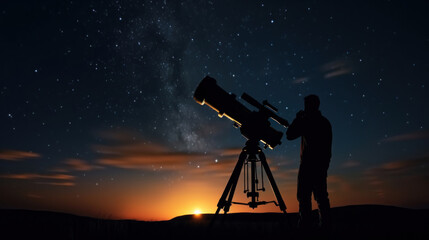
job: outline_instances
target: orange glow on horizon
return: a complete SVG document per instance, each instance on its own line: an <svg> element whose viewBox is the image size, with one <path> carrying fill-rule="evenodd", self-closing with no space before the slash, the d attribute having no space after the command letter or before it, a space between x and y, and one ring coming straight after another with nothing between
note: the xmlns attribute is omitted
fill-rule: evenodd
<svg viewBox="0 0 429 240"><path fill-rule="evenodd" d="M154 187L147 190L150 194L143 192L131 198L127 198L122 205L124 209L120 210L119 216L124 219L130 219L151 221L168 220L181 215L196 215L204 213L215 213L219 199L224 189L226 183L228 179L219 179L209 180L194 180L181 183L174 187L166 190ZM279 208L273 204L262 205L255 209L252 209L247 206L233 204L230 209L229 213L246 212L281 212ZM282 194L288 208L287 212L296 212L299 208L295 197L295 193L286 195L283 194L283 189L281 189ZM233 201L242 202L246 203L250 201L242 191L237 186ZM275 200L275 197L269 188L267 191L260 193L260 201L266 201ZM220 214L223 214L223 210L221 210Z"/></svg>
<svg viewBox="0 0 429 240"><path fill-rule="evenodd" d="M46 171L36 172L18 172L4 173L0 175L0 192L6 193L0 200L0 204L6 208L16 208L38 210L56 211L98 218L143 220L148 221L168 220L181 215L195 215L216 212L219 199L223 192L237 161L237 155L241 153L241 148L218 149L206 154L179 152L157 143L147 143L140 139L131 142L127 142L133 135L122 132L108 133L104 136L109 144L101 144L93 146L100 156L96 159L90 160L86 159L68 158ZM427 158L419 158L394 160L368 168L362 173L328 173L328 191L332 207L361 204L377 204L410 207L426 206L429 193L419 191L427 187L427 175L423 167L429 162ZM266 156L273 174L289 213L298 212L298 202L296 198L298 163L290 162L280 157L274 159ZM274 204L262 205L253 210L247 206L232 204L229 213L246 212L252 213L269 212L281 212ZM24 151L8 151L2 150L0 156L8 160L17 160L40 157L38 154ZM241 173L233 198L234 202L248 203L250 201L243 192L243 174ZM266 178L265 192L260 192L260 201L272 201L276 199ZM362 166L354 163L346 168ZM415 136L404 135L399 140ZM313 209L317 208L317 203L313 200ZM413 185L413 188L403 187Z"/></svg>
<svg viewBox="0 0 429 240"><path fill-rule="evenodd" d="M142 185L144 181L136 181L131 185L119 185L105 189L91 185L84 185L78 181L75 186L62 187L38 184L39 192L29 189L24 200L20 200L19 194L9 198L14 202L18 202L22 205L14 205L15 208L56 211L99 218L118 219L130 219L148 221L156 221L169 220L180 215L192 215L196 216L203 213L215 213L218 201L225 187L228 177L206 178L196 176L168 186L156 179L148 185ZM333 175L328 178L329 192L332 207L357 204L383 204L398 205L394 200L388 201L381 199L376 202L375 196L364 190L366 186L352 182L350 180ZM279 189L286 204L288 213L298 212L298 202L296 198L296 181L287 181L279 177ZM232 204L229 213L246 212L252 213L267 212L280 212L280 209L273 204L262 205L255 209L251 209L247 206ZM232 201L241 202L250 202L242 190L242 181L240 179ZM260 201L268 201L275 200L275 197L267 185L267 190L260 193ZM6 185L10 187L12 179L5 179L5 185L0 185L2 191ZM78 196L69 194L75 192L77 187L81 187ZM23 186L25 180L20 179L20 185L14 186ZM313 200L313 209L317 209L317 205ZM224 214L222 209L219 214Z"/></svg>

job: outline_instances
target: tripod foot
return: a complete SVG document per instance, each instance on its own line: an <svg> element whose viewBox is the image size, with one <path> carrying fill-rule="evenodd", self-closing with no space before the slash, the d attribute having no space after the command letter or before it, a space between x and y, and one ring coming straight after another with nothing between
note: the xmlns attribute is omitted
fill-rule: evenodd
<svg viewBox="0 0 429 240"><path fill-rule="evenodd" d="M210 222L208 226L208 231L209 233L212 228L219 213L221 208L219 207L218 207L215 213L212 217Z"/></svg>

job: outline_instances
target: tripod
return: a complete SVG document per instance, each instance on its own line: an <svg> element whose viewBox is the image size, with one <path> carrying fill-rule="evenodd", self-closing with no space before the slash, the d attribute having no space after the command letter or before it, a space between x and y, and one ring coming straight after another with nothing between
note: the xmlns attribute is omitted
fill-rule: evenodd
<svg viewBox="0 0 429 240"><path fill-rule="evenodd" d="M225 215L229 211L231 204L238 204L247 205L253 209L260 205L263 205L269 203L273 203L280 208L280 210L286 214L286 207L267 162L264 154L259 146L259 141L252 140L248 140L245 146L239 156L238 161L227 184L223 193L217 205L217 210L212 220L212 224L220 211L220 209L223 209ZM263 174L262 166L264 169L272 187L272 189L277 199L278 204L274 201L258 201L259 195L258 190L265 190L264 186L260 189L257 187L259 182L257 178L256 164L259 160L261 162L261 175ZM244 181L247 182L247 190L245 185L245 192L248 198L250 197L251 201L247 203L240 203L232 201L235 190L240 174L241 170L244 165L246 165L244 172ZM246 169L250 163L250 190L248 186L249 180L248 182L249 173L247 169L247 177L246 175ZM263 186L263 176L261 176L262 182ZM258 154L259 159L257 157Z"/></svg>

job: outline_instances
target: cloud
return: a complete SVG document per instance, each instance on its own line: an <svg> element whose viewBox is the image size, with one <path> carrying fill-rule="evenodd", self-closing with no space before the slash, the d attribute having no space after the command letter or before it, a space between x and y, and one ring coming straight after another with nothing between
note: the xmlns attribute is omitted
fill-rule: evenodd
<svg viewBox="0 0 429 240"><path fill-rule="evenodd" d="M352 65L351 61L347 60L333 60L322 65L318 68L312 71L306 76L299 77L293 80L292 83L295 84L302 84L307 82L311 80L312 81L318 79L329 79L337 77L351 73L354 69L353 65Z"/></svg>
<svg viewBox="0 0 429 240"><path fill-rule="evenodd" d="M50 185L55 186L75 186L75 183L73 182L36 182L36 184Z"/></svg>
<svg viewBox="0 0 429 240"><path fill-rule="evenodd" d="M377 167L369 169L366 174L377 176L379 176L387 174L392 174L403 173L408 172L415 169L422 168L426 166L429 166L429 157L424 157L420 158L411 159L394 161L386 163L385 163Z"/></svg>
<svg viewBox="0 0 429 240"><path fill-rule="evenodd" d="M8 174L0 175L1 178L14 179L43 179L62 180L71 180L75 178L75 176L63 174L47 174L27 173L23 173L21 174Z"/></svg>
<svg viewBox="0 0 429 240"><path fill-rule="evenodd" d="M375 167L367 169L365 173L370 185L378 188L382 188L387 184L391 184L398 181L402 183L409 182L413 179L426 178L429 176L427 173L427 166L429 166L429 157L421 157L419 158L393 161L385 163Z"/></svg>
<svg viewBox="0 0 429 240"><path fill-rule="evenodd" d="M427 198L428 193L421 189L426 189L429 183L429 175L426 167L429 166L429 156L424 157L409 159L388 162L372 168L368 169L365 173L369 188L369 189L379 197L389 199L393 201L398 198L406 201L413 199ZM407 196L408 200L404 200L404 196Z"/></svg>
<svg viewBox="0 0 429 240"><path fill-rule="evenodd" d="M29 193L28 192L27 197L36 199L40 199L44 197L41 196L36 194Z"/></svg>
<svg viewBox="0 0 429 240"><path fill-rule="evenodd" d="M67 159L63 162L67 165L68 169L79 171L87 171L99 168L103 168L100 166L92 165L83 160L74 158L69 158L71 159Z"/></svg>
<svg viewBox="0 0 429 240"><path fill-rule="evenodd" d="M114 166L120 168L143 169L154 169L158 168L167 169L176 169L181 168L189 162L196 160L204 156L201 155L193 155L185 153L175 152L156 152L152 151L150 152L130 153L122 152L118 152L118 154L112 155L106 155L97 160L98 164Z"/></svg>
<svg viewBox="0 0 429 240"><path fill-rule="evenodd" d="M304 83L308 81L309 79L309 77L301 77L299 78L298 78L292 81L292 83L297 84Z"/></svg>
<svg viewBox="0 0 429 240"><path fill-rule="evenodd" d="M212 154L197 152L191 152L177 151L161 144L143 140L143 139L135 134L128 131L116 131L101 134L101 138L106 135L111 142L106 144L98 144L93 146L93 148L100 156L97 161L98 164L129 169L139 169L154 170L158 169L169 170L181 170L192 167L201 167L201 164L197 164L196 162L208 161L216 157ZM226 150L219 153L221 154L228 155L233 153L235 149L228 149Z"/></svg>
<svg viewBox="0 0 429 240"><path fill-rule="evenodd" d="M33 158L37 158L41 157L41 155L37 153L25 151L15 150L0 150L0 159L5 160L14 161L18 161L24 159Z"/></svg>
<svg viewBox="0 0 429 240"><path fill-rule="evenodd" d="M415 131L417 132L413 132L404 134L397 135L383 139L384 142L392 142L405 141L421 139L425 139L429 138L429 131Z"/></svg>
<svg viewBox="0 0 429 240"><path fill-rule="evenodd" d="M23 173L21 174L8 174L0 175L0 178L13 179L34 180L49 180L47 181L40 181L34 182L37 184L49 185L56 186L73 186L76 184L71 180L75 180L75 176L64 174L47 174L27 173ZM28 196L31 197L35 198L35 196ZM53 181L48 181L51 180Z"/></svg>
<svg viewBox="0 0 429 240"><path fill-rule="evenodd" d="M339 69L325 73L324 78L326 79L339 76L344 75L351 72L351 69L345 68L347 69Z"/></svg>
<svg viewBox="0 0 429 240"><path fill-rule="evenodd" d="M94 148L101 156L97 161L98 164L113 166L121 168L136 169L154 169L161 168L167 170L182 168L190 162L200 160L206 157L206 155L202 153L190 153L173 151L159 144L139 142L125 142L113 145L95 145Z"/></svg>
<svg viewBox="0 0 429 240"><path fill-rule="evenodd" d="M115 154L106 154L97 160L99 164L128 169L154 170L175 171L184 171L189 173L208 174L219 174L223 175L227 173L231 173L238 159L238 155L230 155L232 154L231 150L222 151L211 153L195 153L177 152L164 149L162 150L161 146L154 144L152 150L143 149L139 152L130 152L118 151L118 148L129 148L133 149L135 147L125 146L110 146L110 148L115 148ZM151 149L152 144L144 145Z"/></svg>
<svg viewBox="0 0 429 240"><path fill-rule="evenodd" d="M141 138L132 133L133 137L127 137L125 132L118 133L117 139L112 132L102 136L109 136L109 143L93 145L93 150L100 155L97 158L96 163L104 166L108 166L126 169L132 169L156 171L166 171L177 172L181 175L185 175L192 176L197 178L201 177L218 178L216 177L229 178L238 160L239 155L243 148L232 148L218 149L208 152L194 152L178 151L161 144L148 141ZM276 171L279 167L270 165L271 171ZM271 159L267 159L269 165Z"/></svg>
<svg viewBox="0 0 429 240"><path fill-rule="evenodd" d="M228 156L236 156L238 159L238 157L242 150L242 148L225 148L227 149L222 149L218 151L217 152L218 155L227 157Z"/></svg>
<svg viewBox="0 0 429 240"><path fill-rule="evenodd" d="M238 160L238 157L242 150L241 148L232 148L218 149L208 152L195 152L179 151L162 144L152 142L144 139L131 132L124 131L122 132L111 132L99 136L108 136L109 143L103 144L98 144L93 146L94 151L100 155L95 162L103 166L109 166L126 169L132 169L156 171L166 171L177 172L183 175L192 176L197 178L201 177L218 178L216 177L228 178L231 174Z"/></svg>
<svg viewBox="0 0 429 240"><path fill-rule="evenodd" d="M330 192L343 192L341 193L349 192L353 191L352 183L349 179L344 176L340 175L328 175L327 182Z"/></svg>
<svg viewBox="0 0 429 240"><path fill-rule="evenodd" d="M360 162L352 160L349 160L345 162L342 164L342 167L347 168L355 167L360 165Z"/></svg>
<svg viewBox="0 0 429 240"><path fill-rule="evenodd" d="M325 80L326 79L335 77L347 74L353 71L353 69L350 62L346 60L336 60L327 63L321 66L320 69L324 75Z"/></svg>

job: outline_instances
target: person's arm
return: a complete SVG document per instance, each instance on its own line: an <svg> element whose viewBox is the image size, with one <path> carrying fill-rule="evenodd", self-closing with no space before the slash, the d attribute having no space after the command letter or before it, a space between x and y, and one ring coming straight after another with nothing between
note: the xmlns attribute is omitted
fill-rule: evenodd
<svg viewBox="0 0 429 240"><path fill-rule="evenodd" d="M288 128L286 132L286 136L288 140L293 140L301 136L302 136L302 127L303 111L301 111L297 113L296 117L293 121Z"/></svg>

